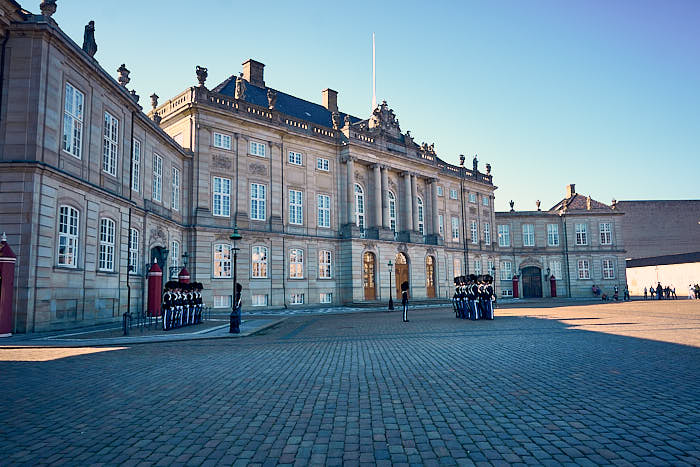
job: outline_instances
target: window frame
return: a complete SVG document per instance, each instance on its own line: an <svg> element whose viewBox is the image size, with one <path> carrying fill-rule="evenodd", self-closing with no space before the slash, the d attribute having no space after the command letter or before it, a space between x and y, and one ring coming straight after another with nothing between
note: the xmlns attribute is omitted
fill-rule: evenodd
<svg viewBox="0 0 700 467"><path fill-rule="evenodd" d="M290 292L290 299L289 301L290 305L301 305L305 304L305 294L303 293L296 293L292 292L291 294Z"/></svg>
<svg viewBox="0 0 700 467"><path fill-rule="evenodd" d="M301 248L289 248L289 279L305 279L304 270L304 250Z"/></svg>
<svg viewBox="0 0 700 467"><path fill-rule="evenodd" d="M560 240L559 235L558 224L546 224L547 234L547 246L552 247L556 247L560 246Z"/></svg>
<svg viewBox="0 0 700 467"><path fill-rule="evenodd" d="M451 220L452 240L455 241L459 241L460 239L460 233L459 218L454 216L452 216Z"/></svg>
<svg viewBox="0 0 700 467"><path fill-rule="evenodd" d="M438 234L444 238L444 215L442 214L438 214Z"/></svg>
<svg viewBox="0 0 700 467"><path fill-rule="evenodd" d="M418 222L418 230L421 235L425 235L424 209L424 203L421 197L417 195L416 199Z"/></svg>
<svg viewBox="0 0 700 467"><path fill-rule="evenodd" d="M535 233L534 224L524 223L526 224L522 224L522 239L523 247L535 247ZM528 232L525 231L527 227Z"/></svg>
<svg viewBox="0 0 700 467"><path fill-rule="evenodd" d="M500 224L497 226L498 232L498 243L499 247L510 247L511 242L510 241L510 224Z"/></svg>
<svg viewBox="0 0 700 467"><path fill-rule="evenodd" d="M332 279L333 275L332 266L332 251L323 249L324 250L319 250L318 259L318 278L324 280L328 279Z"/></svg>
<svg viewBox="0 0 700 467"><path fill-rule="evenodd" d="M134 275L139 275L139 253L140 231L136 228L132 227L129 232L128 245L128 260L127 269L131 268L127 273Z"/></svg>
<svg viewBox="0 0 700 467"><path fill-rule="evenodd" d="M333 303L333 293L331 292L320 292L319 297L319 303L324 304L329 304ZM328 298L327 300L324 300L324 296Z"/></svg>
<svg viewBox="0 0 700 467"><path fill-rule="evenodd" d="M615 279L615 263L614 259L610 258L604 258L601 260L601 264L602 276L603 280L611 280ZM606 262L610 263L607 269L606 267ZM606 276L606 271L608 273Z"/></svg>
<svg viewBox="0 0 700 467"><path fill-rule="evenodd" d="M450 191L449 198L453 200L457 200L458 198L458 193L456 189L451 188Z"/></svg>
<svg viewBox="0 0 700 467"><path fill-rule="evenodd" d="M212 279L230 279L232 276L232 246L228 243L214 243L212 247ZM220 263L220 274L217 276L217 264ZM228 263L228 274L226 274L226 266ZM228 253L228 258L225 256L226 250ZM221 247L221 251L217 251L218 247ZM217 259L217 253L221 254Z"/></svg>
<svg viewBox="0 0 700 467"><path fill-rule="evenodd" d="M172 166L171 169L171 209L176 212L180 212L180 174L181 172L179 168Z"/></svg>
<svg viewBox="0 0 700 467"><path fill-rule="evenodd" d="M152 171L153 177L152 196L152 200L155 202L162 203L162 194L163 172L163 158L155 152L153 154L153 164Z"/></svg>
<svg viewBox="0 0 700 467"><path fill-rule="evenodd" d="M319 228L331 228L331 196L324 194L317 194L317 224ZM324 201L327 201L327 206L325 205Z"/></svg>
<svg viewBox="0 0 700 467"><path fill-rule="evenodd" d="M468 201L471 203L476 204L477 202L477 194L475 193L470 193L472 192L468 193Z"/></svg>
<svg viewBox="0 0 700 467"><path fill-rule="evenodd" d="M479 235L478 222L475 220L471 220L470 223L470 227L471 243L474 244L478 244L480 239L479 240Z"/></svg>
<svg viewBox="0 0 700 467"><path fill-rule="evenodd" d="M78 259L80 228L80 211L76 208L70 205L65 204L59 206L58 215L57 255L56 259L58 267L76 269L78 264ZM65 248L70 253L61 253L62 243L62 238L65 238ZM70 263L61 260L62 257L71 259ZM65 207L67 213L63 214L62 211ZM61 222L65 216L66 222ZM63 231L65 225L65 231Z"/></svg>
<svg viewBox="0 0 700 467"><path fill-rule="evenodd" d="M390 228L393 232L397 232L397 211L396 196L391 190L387 190L388 205L389 211L389 220Z"/></svg>
<svg viewBox="0 0 700 467"><path fill-rule="evenodd" d="M212 215L215 217L230 217L231 197L231 188L232 180L225 177L214 176L212 179ZM228 188L228 192L226 192L226 187Z"/></svg>
<svg viewBox="0 0 700 467"><path fill-rule="evenodd" d="M267 157L266 152L266 144L256 141L251 140L249 143L249 154L258 157L265 158Z"/></svg>
<svg viewBox="0 0 700 467"><path fill-rule="evenodd" d="M288 153L288 157L287 161L290 165L303 166L303 157L302 153L295 151L289 150Z"/></svg>
<svg viewBox="0 0 700 467"><path fill-rule="evenodd" d="M261 307L268 306L268 294L251 294L251 306L257 307ZM262 297L265 299L261 302L263 303L258 303L256 299L256 297Z"/></svg>
<svg viewBox="0 0 700 467"><path fill-rule="evenodd" d="M80 160L82 159L82 148L85 112L85 93L80 90L67 80L64 87L63 108L63 130L61 138L61 150ZM67 108L69 96L69 87L71 96L70 110ZM70 139L70 145L66 148L66 138ZM76 113L76 106L80 109ZM77 97L80 96L79 103ZM76 132L76 125L78 129ZM78 140L76 145L76 139Z"/></svg>
<svg viewBox="0 0 700 467"><path fill-rule="evenodd" d="M304 221L304 217L303 213L304 209L303 206L304 192L300 190L292 189L288 189L288 218L289 224L294 225L303 225Z"/></svg>
<svg viewBox="0 0 700 467"><path fill-rule="evenodd" d="M321 171L328 172L330 171L330 164L329 159L320 157L317 157L317 160L316 169Z"/></svg>
<svg viewBox="0 0 700 467"><path fill-rule="evenodd" d="M444 195L444 191L443 186L439 185L437 185L437 196L439 197L443 197Z"/></svg>
<svg viewBox="0 0 700 467"><path fill-rule="evenodd" d="M578 246L588 246L587 227L587 223L575 223L575 244Z"/></svg>
<svg viewBox="0 0 700 467"><path fill-rule="evenodd" d="M267 203L266 204L267 196L267 185L255 182L250 182L250 219L256 221L267 221L266 209ZM254 186L255 190L255 196L254 193Z"/></svg>
<svg viewBox="0 0 700 467"><path fill-rule="evenodd" d="M579 280L591 280L590 269L590 261L586 259L578 259L577 262L577 275ZM581 267L584 266L586 267Z"/></svg>
<svg viewBox="0 0 700 467"><path fill-rule="evenodd" d="M132 151L131 174L131 190L135 192L140 192L140 175L141 153L141 141L133 137L132 142Z"/></svg>
<svg viewBox="0 0 700 467"><path fill-rule="evenodd" d="M102 172L106 173L116 178L119 159L119 119L105 109L103 123L102 168Z"/></svg>
<svg viewBox="0 0 700 467"><path fill-rule="evenodd" d="M501 281L508 281L512 280L513 276L512 269L512 262L507 260L501 260L499 275Z"/></svg>
<svg viewBox="0 0 700 467"><path fill-rule="evenodd" d="M99 221L98 242L98 253L97 270L100 272L114 272L115 258L116 221L108 217L100 217Z"/></svg>
<svg viewBox="0 0 700 467"><path fill-rule="evenodd" d="M488 222L484 222L483 225L484 241L485 245L489 245L491 244L490 223Z"/></svg>
<svg viewBox="0 0 700 467"><path fill-rule="evenodd" d="M232 150L232 136L224 133L217 132L213 132L213 147L226 150ZM219 137L219 141L217 144L217 137Z"/></svg>
<svg viewBox="0 0 700 467"><path fill-rule="evenodd" d="M250 273L252 279L269 279L269 255L267 246L261 245L251 245L251 269ZM259 258L255 258L257 254Z"/></svg>
<svg viewBox="0 0 700 467"><path fill-rule="evenodd" d="M359 227L361 231L365 229L365 204L364 189L359 183L355 183L354 190L354 196L355 220L355 224Z"/></svg>
<svg viewBox="0 0 700 467"><path fill-rule="evenodd" d="M482 195L482 205L486 207L490 206L489 197L485 195Z"/></svg>
<svg viewBox="0 0 700 467"><path fill-rule="evenodd" d="M179 269L180 244L179 240L171 240L170 245L170 253L169 257L171 266L173 268L173 272L170 276L171 279L177 279L179 275L179 271L176 269Z"/></svg>
<svg viewBox="0 0 700 467"><path fill-rule="evenodd" d="M604 245L608 246L613 244L612 229L612 222L600 222L599 225L600 245ZM607 227L607 231L603 230L606 225ZM604 240L607 235L607 241Z"/></svg>

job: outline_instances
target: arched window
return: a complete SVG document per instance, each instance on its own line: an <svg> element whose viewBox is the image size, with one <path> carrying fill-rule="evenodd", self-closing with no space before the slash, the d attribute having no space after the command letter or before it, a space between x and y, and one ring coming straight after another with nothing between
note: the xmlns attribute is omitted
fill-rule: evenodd
<svg viewBox="0 0 700 467"><path fill-rule="evenodd" d="M138 230L132 227L130 231L129 242L129 274L138 274L139 254L139 241L140 235Z"/></svg>
<svg viewBox="0 0 700 467"><path fill-rule="evenodd" d="M388 192L389 214L390 226L391 230L395 232L397 227L396 220L397 222L396 213L396 198L393 192L389 191Z"/></svg>
<svg viewBox="0 0 700 467"><path fill-rule="evenodd" d="M62 205L59 209L59 231L58 254L58 265L75 268L77 265L78 239L79 215L79 211L70 206Z"/></svg>
<svg viewBox="0 0 700 467"><path fill-rule="evenodd" d="M266 247L262 246L253 246L251 255L252 261L251 260L252 269L251 274L253 278L267 278L268 276L267 267L268 269L268 252Z"/></svg>
<svg viewBox="0 0 700 467"><path fill-rule="evenodd" d="M364 229L365 225L365 213L364 196L364 192L362 188L359 184L355 184L355 221L357 226L362 230Z"/></svg>
<svg viewBox="0 0 700 467"><path fill-rule="evenodd" d="M102 218L100 221L99 248L98 269L101 271L113 271L114 267L114 252L115 230L115 225L114 221L108 218Z"/></svg>
<svg viewBox="0 0 700 467"><path fill-rule="evenodd" d="M424 207L423 200L419 197L417 197L418 222L418 228L419 232L423 235L425 234L424 229Z"/></svg>

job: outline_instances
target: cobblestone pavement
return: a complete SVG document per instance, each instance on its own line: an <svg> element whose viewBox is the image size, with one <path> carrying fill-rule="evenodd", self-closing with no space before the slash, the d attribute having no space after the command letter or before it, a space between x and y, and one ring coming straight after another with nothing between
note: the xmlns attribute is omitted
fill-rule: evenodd
<svg viewBox="0 0 700 467"><path fill-rule="evenodd" d="M507 308L493 321L458 321L447 308L411 312L409 323L401 323L400 313L356 313L344 315L294 316L254 336L243 339L200 341L83 349L38 349L45 361L0 361L0 439L1 465L19 464L233 465L382 465L617 464L697 465L700 461L700 347L653 340L658 316L677 325L663 330L686 342L699 332L700 304L678 301L652 306L642 304L584 305L549 308ZM614 317L617 323L635 323L640 336L630 337L575 324Z"/></svg>

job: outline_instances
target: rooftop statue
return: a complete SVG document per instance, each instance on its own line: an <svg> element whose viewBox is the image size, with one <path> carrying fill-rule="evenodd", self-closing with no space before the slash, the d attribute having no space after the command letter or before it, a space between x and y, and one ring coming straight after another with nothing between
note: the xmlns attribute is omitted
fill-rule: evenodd
<svg viewBox="0 0 700 467"><path fill-rule="evenodd" d="M245 98L246 86L246 82L244 78L243 77L243 73L240 73L238 78L236 80L235 91L234 98L240 100L244 99Z"/></svg>
<svg viewBox="0 0 700 467"><path fill-rule="evenodd" d="M277 96L277 92L272 89L268 88L267 92L268 106L269 109L272 110L275 108L276 104Z"/></svg>
<svg viewBox="0 0 700 467"><path fill-rule="evenodd" d="M82 48L86 53L93 58L97 50L97 46L94 35L95 28L94 21L90 21L85 27L84 34L84 40Z"/></svg>

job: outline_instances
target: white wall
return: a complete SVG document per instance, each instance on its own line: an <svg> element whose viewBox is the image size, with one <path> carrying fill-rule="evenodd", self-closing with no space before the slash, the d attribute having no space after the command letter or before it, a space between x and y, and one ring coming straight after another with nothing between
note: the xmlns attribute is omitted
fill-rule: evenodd
<svg viewBox="0 0 700 467"><path fill-rule="evenodd" d="M688 296L688 285L693 284L700 283L700 262L690 263L627 268L627 279L631 295L643 295L643 289L652 285L656 286L659 281L664 286L675 287L679 298Z"/></svg>

